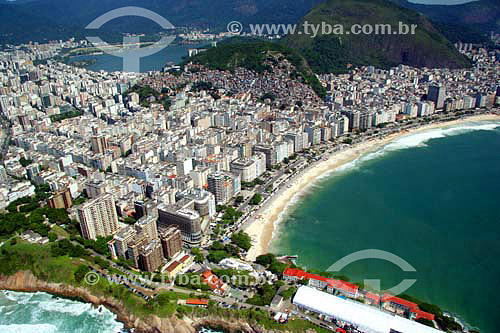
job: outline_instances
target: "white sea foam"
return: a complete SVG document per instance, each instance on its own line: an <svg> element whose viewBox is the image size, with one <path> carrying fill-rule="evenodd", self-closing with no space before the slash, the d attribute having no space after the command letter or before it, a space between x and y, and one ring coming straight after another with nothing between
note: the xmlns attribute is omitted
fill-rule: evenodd
<svg viewBox="0 0 500 333"><path fill-rule="evenodd" d="M9 325L0 325L0 332L9 333L25 333L29 332L46 333L54 333L59 331L56 326L49 324L11 324Z"/></svg>
<svg viewBox="0 0 500 333"><path fill-rule="evenodd" d="M4 291L0 294L2 294L4 298L17 303L20 304L27 304L35 294L33 293L23 293L11 291Z"/></svg>
<svg viewBox="0 0 500 333"><path fill-rule="evenodd" d="M434 129L417 133L402 137L387 145L384 149L391 150L395 150L415 147L424 146L426 142L432 139L441 138L454 135L457 135L473 131L484 130L496 130L500 125L499 123L466 123L460 125Z"/></svg>
<svg viewBox="0 0 500 333"><path fill-rule="evenodd" d="M56 298L49 294L40 292L34 293L26 293L7 291L0 291L0 314L0 332L55 332L68 331L67 327L79 327L93 331L106 332L115 332L123 330L123 324L116 321L116 315L106 308L101 306L101 311L88 303L84 303L61 298ZM10 316L6 316L5 313L10 313Z"/></svg>
<svg viewBox="0 0 500 333"><path fill-rule="evenodd" d="M374 151L365 154L354 160L339 167L332 171L328 172L326 176L331 176L332 174L341 173L359 168L363 163L383 156L390 152L393 152L399 150L420 147L425 147L428 141L434 139L442 138L450 136L463 134L469 132L483 130L491 131L492 130L496 130L500 127L500 123L482 122L472 122L448 127L438 128L428 130L403 136L393 141Z"/></svg>
<svg viewBox="0 0 500 333"><path fill-rule="evenodd" d="M45 311L52 312L64 313L75 316L79 316L86 312L91 313L98 310L94 309L91 304L85 303L77 303L64 299L50 299L52 300L42 301L38 303L38 307Z"/></svg>

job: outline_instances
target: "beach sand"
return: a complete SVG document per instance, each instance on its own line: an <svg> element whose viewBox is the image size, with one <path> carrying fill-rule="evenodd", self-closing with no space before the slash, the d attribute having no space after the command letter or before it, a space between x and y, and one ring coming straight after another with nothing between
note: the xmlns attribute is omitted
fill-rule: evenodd
<svg viewBox="0 0 500 333"><path fill-rule="evenodd" d="M479 121L495 121L500 120L500 116L486 114L452 121L425 125L421 127L400 133L395 133L381 139L375 139L366 141L330 155L327 160L320 161L312 165L295 176L290 180L276 193L255 213L249 219L244 230L252 239L253 244L251 249L248 251L246 259L252 262L258 256L268 252L269 245L272 239L276 223L284 213L297 196L299 196L319 177L327 172L333 171L365 154L376 150L401 137L415 134L415 133L432 129L458 125L465 123Z"/></svg>

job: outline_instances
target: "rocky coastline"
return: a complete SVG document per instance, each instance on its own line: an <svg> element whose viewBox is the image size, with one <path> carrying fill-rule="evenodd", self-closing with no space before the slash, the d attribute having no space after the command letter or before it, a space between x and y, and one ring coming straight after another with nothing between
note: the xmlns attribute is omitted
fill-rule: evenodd
<svg viewBox="0 0 500 333"><path fill-rule="evenodd" d="M105 307L117 315L117 320L123 323L129 329L134 329L134 332L143 333L159 332L170 333L195 333L202 327L216 327L228 332L242 332L246 333L263 332L270 332L241 321L210 317L198 318L188 318L180 319L175 316L166 318L162 318L152 315L145 318L141 318L131 313L120 301L110 297L103 297L95 296L87 289L59 283L52 283L41 280L33 275L31 271L20 271L10 276L0 275L0 290L9 290L23 292L44 292L63 297L78 299L92 304L97 307L101 305Z"/></svg>

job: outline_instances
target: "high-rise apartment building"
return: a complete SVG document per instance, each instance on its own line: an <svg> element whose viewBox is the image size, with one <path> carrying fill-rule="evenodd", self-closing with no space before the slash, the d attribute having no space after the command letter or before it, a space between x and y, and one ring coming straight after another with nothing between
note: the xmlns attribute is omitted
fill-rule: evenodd
<svg viewBox="0 0 500 333"><path fill-rule="evenodd" d="M208 187L208 191L212 193L215 197L216 203L219 204L223 204L227 203L232 196L232 180L228 177L227 177L221 172L215 172L217 173L210 174L207 179Z"/></svg>
<svg viewBox="0 0 500 333"><path fill-rule="evenodd" d="M213 217L216 213L215 196L211 193L205 190L195 188L180 192L176 194L177 201L184 199L192 200L192 205L188 204L189 208L196 210L202 217L206 216Z"/></svg>
<svg viewBox="0 0 500 333"><path fill-rule="evenodd" d="M231 171L236 174L240 175L241 181L246 182L251 182L257 178L257 163L253 160L249 158L240 158L233 161L230 165Z"/></svg>
<svg viewBox="0 0 500 333"><path fill-rule="evenodd" d="M182 250L182 239L181 232L178 228L174 226L169 227L165 228L159 230L159 234L162 246L163 254L164 258L171 258L173 257Z"/></svg>
<svg viewBox="0 0 500 333"><path fill-rule="evenodd" d="M428 91L428 97L427 99L435 103L435 109L443 109L445 100L446 94L445 88L440 84L436 85L430 85Z"/></svg>
<svg viewBox="0 0 500 333"><path fill-rule="evenodd" d="M105 194L84 204L78 209L78 215L82 233L85 238L95 240L99 237L106 237L114 234L118 229L118 219L116 211L114 197L110 194Z"/></svg>
<svg viewBox="0 0 500 333"><path fill-rule="evenodd" d="M47 200L48 204L51 208L62 209L66 209L71 207L73 202L72 199L71 193L68 187L66 189L59 191L55 193Z"/></svg>
<svg viewBox="0 0 500 333"><path fill-rule="evenodd" d="M131 225L129 225L118 232L114 235L113 239L108 242L108 247L110 251L112 258L116 259L120 257L127 257L127 252L129 244L133 243L134 240L137 234L135 227Z"/></svg>
<svg viewBox="0 0 500 333"><path fill-rule="evenodd" d="M135 228L138 234L144 234L148 240L153 240L158 238L157 221L157 217L155 216L145 216L137 221L134 225Z"/></svg>
<svg viewBox="0 0 500 333"><path fill-rule="evenodd" d="M139 252L139 259L138 264L140 270L151 272L157 271L162 264L164 259L161 243L159 239L156 239L151 241L146 245L142 247Z"/></svg>
<svg viewBox="0 0 500 333"><path fill-rule="evenodd" d="M103 135L94 135L96 136L92 136L91 141L92 150L93 152L103 154L108 147L108 145L106 137Z"/></svg>

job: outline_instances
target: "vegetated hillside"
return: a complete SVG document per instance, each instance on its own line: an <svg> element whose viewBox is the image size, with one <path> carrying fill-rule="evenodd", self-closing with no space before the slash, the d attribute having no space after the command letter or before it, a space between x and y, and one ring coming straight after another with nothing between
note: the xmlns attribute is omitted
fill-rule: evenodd
<svg viewBox="0 0 500 333"><path fill-rule="evenodd" d="M491 47L493 47L493 43L490 39L489 34L484 33L474 26L466 26L449 22L437 21L432 21L433 26L451 42L453 43L460 42L468 43L481 44Z"/></svg>
<svg viewBox="0 0 500 333"><path fill-rule="evenodd" d="M337 24L343 25L345 31L350 30L353 24L389 24L397 30L399 22L418 25L415 35L387 34L369 34L320 35L314 38L305 34L296 34L287 36L283 41L287 46L299 50L307 60L311 68L318 73L345 72L349 66L372 65L383 68L403 64L419 67L442 67L457 68L470 66L470 61L458 52L450 42L432 26L430 22L422 15L414 11L403 8L386 0L330 0L316 6L300 21L320 25L323 21L333 26Z"/></svg>
<svg viewBox="0 0 500 333"><path fill-rule="evenodd" d="M221 43L215 48L211 48L185 61L200 64L212 69L225 70L233 70L238 67L242 67L259 72L269 71L272 69L264 63L268 56L269 52L273 53L280 54L293 64L297 72L297 79L309 84L319 97L324 97L326 91L310 68L305 59L298 52L280 44L253 39L245 39L236 37L227 40Z"/></svg>
<svg viewBox="0 0 500 333"><path fill-rule="evenodd" d="M458 5L428 5L412 3L406 0L390 0L404 7L412 9L423 14L434 21L445 22L468 28L472 28L482 33L486 33L493 31L500 32L500 1L496 0L480 0Z"/></svg>
<svg viewBox="0 0 500 333"><path fill-rule="evenodd" d="M52 40L57 36L61 36L65 37L70 30L73 30L66 26L50 23L45 19L34 16L21 10L16 6L0 4L0 44L10 43L15 44L31 40L34 35L39 36L39 40L44 40L49 35Z"/></svg>

